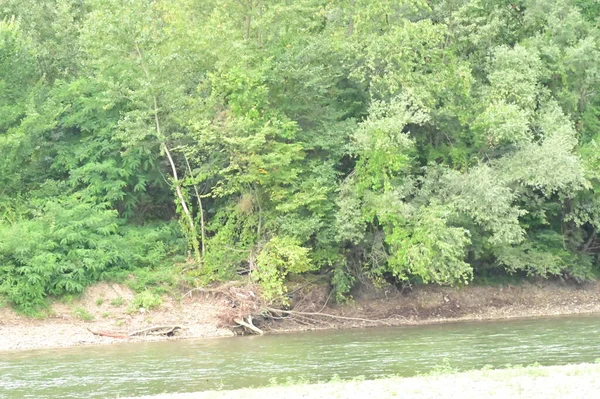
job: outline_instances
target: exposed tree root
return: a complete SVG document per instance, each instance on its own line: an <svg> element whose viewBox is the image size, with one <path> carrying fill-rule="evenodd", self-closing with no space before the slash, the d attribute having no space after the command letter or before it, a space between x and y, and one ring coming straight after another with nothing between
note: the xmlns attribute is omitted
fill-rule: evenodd
<svg viewBox="0 0 600 399"><path fill-rule="evenodd" d="M291 316L319 317L325 317L335 319L353 321L358 321L376 324L390 325L388 319L369 319L352 317L348 317L335 315L319 312L303 312L290 310L286 310L271 308L267 308L267 311L282 314L287 314Z"/></svg>
<svg viewBox="0 0 600 399"><path fill-rule="evenodd" d="M223 295L229 297L235 295L231 290L235 291L235 287L241 285L241 282L237 281L232 281L213 288L197 287L192 289L185 293L182 297L184 298L189 297L191 298L195 292L218 295Z"/></svg>
<svg viewBox="0 0 600 399"><path fill-rule="evenodd" d="M236 327L241 327L254 334L263 335L268 326L263 326L264 321L274 321L289 320L305 326L331 327L342 321L355 324L359 323L373 326L380 325L393 325L393 320L396 316L379 319L374 318L341 316L329 313L324 313L331 299L333 291L309 284L304 284L292 291L293 295L294 309L290 310L277 309L273 303L265 303L260 297L260 287L250 283L232 282L220 286L212 287L200 287L192 289L185 293L184 297L191 297L196 293L219 296L227 300L231 306L230 310L222 313L221 318L223 326ZM290 296L281 300L288 300Z"/></svg>

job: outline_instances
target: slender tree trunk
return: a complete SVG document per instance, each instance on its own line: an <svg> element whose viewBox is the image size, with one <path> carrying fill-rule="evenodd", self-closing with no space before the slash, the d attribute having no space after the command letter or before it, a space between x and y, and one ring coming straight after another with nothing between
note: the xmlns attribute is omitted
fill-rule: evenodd
<svg viewBox="0 0 600 399"><path fill-rule="evenodd" d="M180 180L179 180L176 166L173 159L165 138L162 133L158 111L158 101L156 95L152 93L153 101L153 113L156 132L158 137L161 142L161 147L167 157L169 163L171 168L173 181L175 188L176 194L180 202L181 206L186 218L190 229L191 239L196 261L200 266L201 260L196 230L193 219L182 192ZM145 65L143 55L137 43L136 44L136 50L141 61L141 66L147 79L150 85L151 81L149 72Z"/></svg>
<svg viewBox="0 0 600 399"><path fill-rule="evenodd" d="M259 26L258 33L258 43L257 41L258 47L262 48L263 44L263 33L261 28ZM258 5L258 9L259 19L262 18L263 6L263 2L261 1L259 1Z"/></svg>
<svg viewBox="0 0 600 399"><path fill-rule="evenodd" d="M582 252L587 252L589 249L592 243L596 237L597 230L596 227L594 227L592 232L589 237L582 250Z"/></svg>
<svg viewBox="0 0 600 399"><path fill-rule="evenodd" d="M353 35L354 29L354 16L355 4L355 0L351 0L350 2L351 8L351 12L350 19L348 27L348 35L351 36Z"/></svg>
<svg viewBox="0 0 600 399"><path fill-rule="evenodd" d="M260 243L262 232L262 222L263 224L262 215L262 208L261 203L259 198L259 194L255 184L252 184L252 189L253 189L259 214L259 218L257 228L257 239L259 243Z"/></svg>
<svg viewBox="0 0 600 399"><path fill-rule="evenodd" d="M192 244L194 251L196 262L201 266L201 259L198 240L196 234L196 228L190 211L182 191L181 186L176 167L170 151L164 139L161 144L162 148L166 155L172 170L173 182L175 186L175 190L180 203L189 225ZM155 95L154 97L154 111L156 128L158 136L162 138L158 114L158 103Z"/></svg>
<svg viewBox="0 0 600 399"><path fill-rule="evenodd" d="M203 208L202 202L197 185L193 183L193 186L198 203L199 212L200 220L201 244L201 251L203 257L205 254L205 224ZM184 153L184 156L188 170L188 171L192 176L192 170L186 155Z"/></svg>
<svg viewBox="0 0 600 399"><path fill-rule="evenodd" d="M251 17L250 14L248 14L246 15L245 32L245 40L249 40L250 34L251 21Z"/></svg>

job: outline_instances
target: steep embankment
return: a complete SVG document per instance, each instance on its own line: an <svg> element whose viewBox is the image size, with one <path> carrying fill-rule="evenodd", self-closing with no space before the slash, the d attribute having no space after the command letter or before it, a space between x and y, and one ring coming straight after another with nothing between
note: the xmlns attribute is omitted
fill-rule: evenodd
<svg viewBox="0 0 600 399"><path fill-rule="evenodd" d="M600 312L600 283L590 283L579 285L544 282L492 287L486 286L471 286L460 288L434 287L421 287L401 292L391 288L379 290L366 289L356 293L354 302L343 305L332 305L325 287L309 287L297 296L293 314L282 320L264 320L255 312L254 323L267 332L297 331L311 329L342 328L381 325L404 325L466 320L500 319L504 318ZM49 316L44 319L32 319L18 315L6 307L0 309L0 350L16 350L120 342L132 340L147 340L228 336L242 330L227 323L241 307L230 299L236 295L236 289L220 290L216 289L185 295L181 300L165 297L161 306L150 311L133 307L135 294L121 285L101 283L89 288L83 297L69 303L55 302ZM94 335L91 331L111 334L124 337L133 332L164 325L182 327L180 333L173 338L141 334L127 338L116 338Z"/></svg>

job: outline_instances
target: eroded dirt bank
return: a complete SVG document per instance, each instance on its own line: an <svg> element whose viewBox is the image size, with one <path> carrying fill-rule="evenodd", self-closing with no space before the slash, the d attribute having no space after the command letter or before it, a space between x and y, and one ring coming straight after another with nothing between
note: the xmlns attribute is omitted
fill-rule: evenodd
<svg viewBox="0 0 600 399"><path fill-rule="evenodd" d="M543 281L543 282L493 287L471 286L461 288L425 287L400 291L389 287L380 290L368 289L357 292L353 303L342 305L331 305L326 287L309 287L299 295L294 307L295 315L279 314L283 319L262 319L258 306L253 319L255 324L267 332L276 332L386 325L424 324L450 321L495 319L583 313L600 313L600 283L570 284ZM0 351L61 347L129 341L230 336L242 330L226 322L240 308L230 296L213 291L197 292L182 299L164 298L163 303L158 309L150 311L132 308L134 294L122 285L101 283L90 288L82 298L68 303L55 302L49 317L39 320L18 315L6 307L0 309ZM123 336L154 326L179 326L183 328L176 337L141 335L128 338L116 338L94 335L91 331Z"/></svg>

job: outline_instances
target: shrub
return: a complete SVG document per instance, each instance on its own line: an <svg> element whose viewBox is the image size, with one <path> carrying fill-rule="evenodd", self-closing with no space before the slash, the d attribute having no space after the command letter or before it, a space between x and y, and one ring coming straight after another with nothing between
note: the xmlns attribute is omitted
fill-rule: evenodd
<svg viewBox="0 0 600 399"><path fill-rule="evenodd" d="M119 297L112 300L111 300L110 304L113 306L118 307L122 306L122 305L124 301L122 297Z"/></svg>
<svg viewBox="0 0 600 399"><path fill-rule="evenodd" d="M161 297L155 294L150 291L144 291L137 294L133 302L134 309L138 309L143 308L149 310L159 307L162 303Z"/></svg>
<svg viewBox="0 0 600 399"><path fill-rule="evenodd" d="M302 247L293 239L289 237L273 237L265 246L257 257L257 268L253 275L258 281L263 289L263 295L266 300L270 301L281 296L283 302L285 302L283 296L286 291L284 284L284 280L288 273L303 273L314 269L309 256L309 249Z"/></svg>
<svg viewBox="0 0 600 399"><path fill-rule="evenodd" d="M151 267L165 262L170 253L167 248L176 241L168 227L150 228L132 228L120 229L117 212L89 203L80 201L74 197L64 197L57 200L32 205L30 214L12 223L0 222L0 295L4 295L19 310L27 314L34 314L40 309L45 307L47 295L80 294L86 286L103 278L116 270L138 267Z"/></svg>
<svg viewBox="0 0 600 399"><path fill-rule="evenodd" d="M82 320L85 321L90 321L94 319L93 315L89 313L86 309L79 307L74 310L74 314Z"/></svg>

